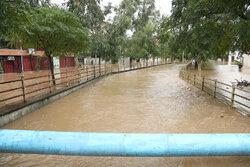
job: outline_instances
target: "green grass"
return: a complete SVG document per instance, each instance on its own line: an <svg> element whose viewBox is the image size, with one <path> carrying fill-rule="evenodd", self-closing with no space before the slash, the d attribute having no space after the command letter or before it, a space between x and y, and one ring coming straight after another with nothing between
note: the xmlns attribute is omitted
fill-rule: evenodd
<svg viewBox="0 0 250 167"><path fill-rule="evenodd" d="M242 64L238 61L235 61L231 62L231 65L238 65Z"/></svg>

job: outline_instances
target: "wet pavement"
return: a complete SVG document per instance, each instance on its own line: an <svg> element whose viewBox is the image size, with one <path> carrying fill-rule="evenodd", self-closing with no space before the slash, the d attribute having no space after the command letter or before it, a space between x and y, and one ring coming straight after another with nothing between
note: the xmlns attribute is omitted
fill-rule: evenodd
<svg viewBox="0 0 250 167"><path fill-rule="evenodd" d="M22 118L2 128L5 129L46 130L51 131L103 132L138 133L250 133L250 118L242 115L235 110L219 102L214 98L182 80L178 76L179 69L184 65L165 65L157 67L118 74L106 77L91 84ZM152 157L143 158L135 157L91 157L69 156L43 155L15 154L0 154L0 166L172 166L227 166L247 167L250 163L250 157L235 156L227 157L168 157L164 158Z"/></svg>

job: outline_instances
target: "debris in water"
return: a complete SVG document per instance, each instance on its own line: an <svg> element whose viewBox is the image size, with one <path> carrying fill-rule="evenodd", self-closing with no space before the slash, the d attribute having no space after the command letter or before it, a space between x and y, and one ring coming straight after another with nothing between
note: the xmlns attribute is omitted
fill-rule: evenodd
<svg viewBox="0 0 250 167"><path fill-rule="evenodd" d="M242 80L242 78L240 82L239 80L236 79L235 78L236 82L230 82L234 85L239 86L245 86L246 87L250 85L250 82L246 81L248 80Z"/></svg>

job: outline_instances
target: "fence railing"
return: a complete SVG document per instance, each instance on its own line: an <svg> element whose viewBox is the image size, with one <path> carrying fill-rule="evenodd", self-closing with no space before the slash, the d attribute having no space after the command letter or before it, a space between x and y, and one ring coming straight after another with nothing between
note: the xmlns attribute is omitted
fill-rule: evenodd
<svg viewBox="0 0 250 167"><path fill-rule="evenodd" d="M172 62L167 62L159 61L154 64L151 62L142 61L144 62L140 62L129 64L122 62L116 63L118 64L87 65L77 68L72 68L68 69L66 68L60 69L60 72L56 72L52 75L50 71L42 75L31 77L25 78L27 77L22 76L18 79L8 81L4 82L0 82L0 109L3 109L7 107L17 105L21 103L25 103L31 99L43 95L51 93L55 91L85 82L108 74L133 70L138 69L159 65L166 64ZM1 110L0 111L0 116L2 115ZM55 84L52 83L55 82Z"/></svg>
<svg viewBox="0 0 250 167"><path fill-rule="evenodd" d="M180 71L179 76L179 77L198 88L224 103L231 106L233 108L235 108L242 113L246 115L250 116L250 91L239 88L234 85L230 85L219 81L215 79L213 79L207 78L203 76L199 76L196 74L186 70L185 71L185 68Z"/></svg>

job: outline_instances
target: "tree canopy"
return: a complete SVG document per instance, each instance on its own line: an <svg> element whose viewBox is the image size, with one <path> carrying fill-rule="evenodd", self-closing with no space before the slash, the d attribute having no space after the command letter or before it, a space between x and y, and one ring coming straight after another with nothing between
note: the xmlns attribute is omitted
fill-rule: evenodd
<svg viewBox="0 0 250 167"><path fill-rule="evenodd" d="M21 32L19 35L22 43L24 47L41 48L44 50L50 61L51 73L54 74L53 65L53 59L50 57L53 55L62 55L69 54L67 55L77 54L85 52L88 48L89 41L88 32L85 28L83 28L77 16L71 12L64 10L60 9L57 7L42 7L40 8L34 8L30 11L26 13L27 17L29 21L29 24L24 25L20 28Z"/></svg>
<svg viewBox="0 0 250 167"><path fill-rule="evenodd" d="M230 51L238 51L243 54L244 53L249 54L250 43L250 36L249 31L250 25L249 18L250 14L249 9L249 2L246 0L233 1L235 0L224 1L210 0L211 1L203 0L172 0L172 13L170 18L165 18L161 24L160 39L168 43L171 51L177 53L185 53L187 59L194 59L200 62L209 59L222 58L227 56Z"/></svg>
<svg viewBox="0 0 250 167"><path fill-rule="evenodd" d="M68 0L62 8L57 7L49 2L51 0L16 0L15 2L9 1L0 1L0 37L9 39L13 45L21 40L23 47L32 47L45 49L46 55L57 54L80 54L100 58L114 62L118 61L122 57L130 57L130 59L138 60L142 58L146 59L158 57L170 57L180 59L184 54L186 59L194 59L198 62L206 61L208 59L213 59L226 57L230 51L238 51L242 54L250 54L250 41L249 2L246 0L224 0L220 1L214 0L172 0L172 13L170 17L160 17L159 11L155 9L155 0L122 0L118 7L114 7L110 5L106 6L101 6L101 0ZM106 16L112 11L114 15L112 19L107 21Z"/></svg>
<svg viewBox="0 0 250 167"><path fill-rule="evenodd" d="M249 17L249 4L246 0L236 1L231 0L227 1L219 1L213 0L209 1L203 0L173 0L172 5L172 14L170 18L164 26L165 30L171 29L175 37L175 45L180 49L192 54L195 59L200 59L205 60L209 58L224 57L230 50L234 51L237 50L243 53L249 53L249 43L250 38L248 29L250 28Z"/></svg>
<svg viewBox="0 0 250 167"><path fill-rule="evenodd" d="M20 34L22 41L23 45L26 47L43 48L46 54L46 55L67 53L76 54L81 53L87 50L89 41L88 35L88 31L82 27L77 16L70 12L65 10L60 9L56 7L44 7L40 8L34 8L31 12L27 13L30 24L22 25L22 33Z"/></svg>

